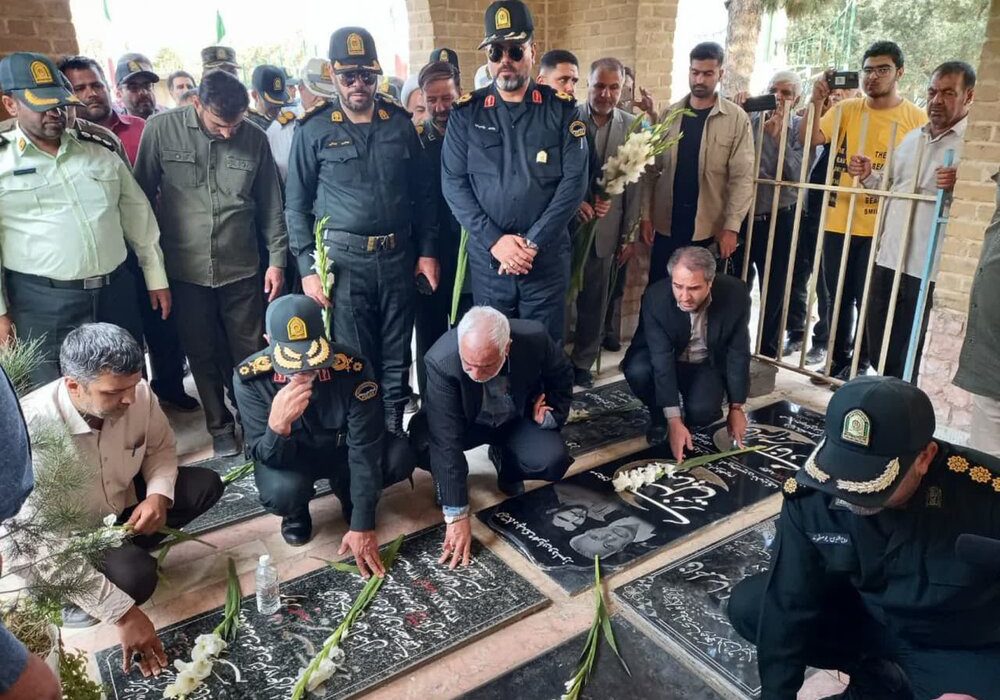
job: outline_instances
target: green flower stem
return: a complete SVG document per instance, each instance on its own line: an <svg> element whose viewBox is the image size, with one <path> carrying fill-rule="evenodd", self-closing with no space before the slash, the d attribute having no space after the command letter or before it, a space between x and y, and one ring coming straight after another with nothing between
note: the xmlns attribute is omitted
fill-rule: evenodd
<svg viewBox="0 0 1000 700"><path fill-rule="evenodd" d="M301 700L304 696L308 682L312 674L318 667L322 661L328 658L333 648L338 647L357 618L375 597L385 578L372 575L367 581L362 591L352 605L345 618L324 643L320 651L310 662L302 676L293 688L291 700ZM402 534L391 543L382 557L384 568L388 571L396 557L403 540ZM332 566L333 562L327 562ZM338 567L332 567L342 570Z"/></svg>
<svg viewBox="0 0 1000 700"><path fill-rule="evenodd" d="M460 304L461 297L468 269L468 251L469 233L463 226L461 233L457 262L456 276L452 294L452 299L450 317L450 324L453 325L457 322L458 311Z"/></svg>
<svg viewBox="0 0 1000 700"><path fill-rule="evenodd" d="M334 283L334 275L330 269L331 262L324 238L323 232L329 217L325 217L317 221L314 229L315 249L315 256L313 269L319 277L324 295L329 299ZM332 317L330 308L323 308L322 315L325 332L327 339L331 339L331 325Z"/></svg>
<svg viewBox="0 0 1000 700"><path fill-rule="evenodd" d="M233 558L229 558L227 568L227 592L223 619L213 632L227 641L231 641L235 639L239 623L239 615L241 607L242 593L238 576Z"/></svg>
<svg viewBox="0 0 1000 700"><path fill-rule="evenodd" d="M583 287L584 277L584 271L590 251L594 244L598 221L596 217L581 225L576 231L573 237L573 243L571 259L571 278L566 297L568 302L573 300Z"/></svg>
<svg viewBox="0 0 1000 700"><path fill-rule="evenodd" d="M253 473L255 468L255 463L251 461L231 469L220 479L225 487L226 486L247 476Z"/></svg>

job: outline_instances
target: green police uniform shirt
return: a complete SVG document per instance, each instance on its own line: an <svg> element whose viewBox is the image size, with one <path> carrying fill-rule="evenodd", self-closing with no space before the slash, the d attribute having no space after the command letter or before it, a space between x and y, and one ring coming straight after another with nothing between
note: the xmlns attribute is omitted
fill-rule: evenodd
<svg viewBox="0 0 1000 700"><path fill-rule="evenodd" d="M135 250L148 289L164 289L168 287L159 240L160 232L148 201L126 165L115 153L113 143L88 133L68 130L63 134L58 152L53 156L37 148L18 127L0 137L0 265L8 270L66 281L109 274L126 260L126 242ZM5 294L0 294L0 314L7 313Z"/></svg>
<svg viewBox="0 0 1000 700"><path fill-rule="evenodd" d="M764 597L757 645L763 698L794 698L805 671L804 650L827 583L848 582L858 593L868 613L894 635L912 644L938 648L971 648L1000 644L1000 581L989 572L958 559L954 550L958 536L965 533L997 538L1000 534L1000 475L987 466L997 461L979 452L938 442L939 452L916 492L903 508L886 508L871 516L855 515L831 496L805 487L790 478L785 485L786 499L779 519L770 573Z"/></svg>

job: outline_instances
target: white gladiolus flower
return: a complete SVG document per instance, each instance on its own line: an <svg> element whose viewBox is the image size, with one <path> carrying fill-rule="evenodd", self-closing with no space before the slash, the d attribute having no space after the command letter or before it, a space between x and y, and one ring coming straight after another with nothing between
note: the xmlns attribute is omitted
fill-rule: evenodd
<svg viewBox="0 0 1000 700"><path fill-rule="evenodd" d="M306 686L307 691L312 692L328 679L336 672L339 665L329 658L322 659L312 673L307 681ZM339 647L333 647L338 651L340 651ZM343 658L342 650L339 657ZM331 649L331 656L334 652Z"/></svg>
<svg viewBox="0 0 1000 700"><path fill-rule="evenodd" d="M186 662L178 659L174 663L175 667L179 672L191 675L202 681L211 674L213 664L211 658L203 658Z"/></svg>
<svg viewBox="0 0 1000 700"><path fill-rule="evenodd" d="M182 697L190 694L200 685L201 681L193 675L187 672L183 672L178 674L173 684L168 685L164 690L164 698L170 698Z"/></svg>
<svg viewBox="0 0 1000 700"><path fill-rule="evenodd" d="M212 634L205 634L199 635L196 639L196 648L201 647L209 656L218 656L227 645L220 635L214 633Z"/></svg>
<svg viewBox="0 0 1000 700"><path fill-rule="evenodd" d="M115 527L117 520L117 516L114 514L109 514L103 519L103 523L105 527Z"/></svg>
<svg viewBox="0 0 1000 700"><path fill-rule="evenodd" d="M616 491L617 492L626 491L629 487L629 482L626 474L622 473L613 478L612 484Z"/></svg>

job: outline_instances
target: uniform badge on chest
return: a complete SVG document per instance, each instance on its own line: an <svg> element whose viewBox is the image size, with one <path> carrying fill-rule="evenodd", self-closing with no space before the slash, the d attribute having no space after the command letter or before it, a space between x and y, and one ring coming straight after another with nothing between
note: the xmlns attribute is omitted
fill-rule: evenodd
<svg viewBox="0 0 1000 700"><path fill-rule="evenodd" d="M547 163L547 151L541 149L536 156L536 163L545 164Z"/></svg>

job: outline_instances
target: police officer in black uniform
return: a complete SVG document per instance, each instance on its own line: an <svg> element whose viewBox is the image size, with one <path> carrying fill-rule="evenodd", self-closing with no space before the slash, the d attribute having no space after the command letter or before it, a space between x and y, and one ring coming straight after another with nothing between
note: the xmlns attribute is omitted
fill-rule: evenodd
<svg viewBox="0 0 1000 700"><path fill-rule="evenodd" d="M494 81L490 86L462 96L452 114L443 147L442 184L444 194L458 220L470 234L468 253L472 288L476 304L493 306L507 315L541 321L557 344L562 341L571 252L567 225L586 194L588 182L588 155L586 129L572 97L531 81L533 21L528 7L519 0L500 0L491 4L485 14L486 37L479 48L488 47L487 56Z"/></svg>
<svg viewBox="0 0 1000 700"><path fill-rule="evenodd" d="M343 540L341 554L351 549L363 574L367 568L382 573L375 534L375 511L381 489L411 476L415 463L406 441L384 434L383 413L378 399L379 391L371 366L356 350L326 341L320 307L305 295L286 295L269 304L266 314L268 347L239 364L234 373L235 398L243 421L245 452L255 463L255 478L262 505L270 512L283 516L281 532L288 545L299 546L311 540L312 526L308 508L316 480L326 478L340 500L350 528Z"/></svg>
<svg viewBox="0 0 1000 700"><path fill-rule="evenodd" d="M339 97L305 112L294 135L286 191L286 213L291 249L297 258L304 292L322 305L334 305L333 335L337 341L359 349L371 362L381 384L387 425L392 433L402 435L403 408L410 398L408 375L411 358L410 347L417 279L434 290L438 284L438 265L435 256L436 222L428 164L409 113L391 97L375 91L381 70L372 36L362 27L344 27L331 36L330 57ZM328 299L313 268L315 247L314 224L323 221L323 240L333 261L334 286L332 299Z"/></svg>
<svg viewBox="0 0 1000 700"><path fill-rule="evenodd" d="M457 52L450 48L444 47L439 48L435 48L431 53L428 60L428 64L438 62L446 62L454 67L456 74L456 85L460 85L460 67Z"/></svg>
<svg viewBox="0 0 1000 700"><path fill-rule="evenodd" d="M728 614L739 634L757 644L763 700L795 698L807 665L844 671L851 679L843 698L935 698L950 692L979 698L1000 698L1000 568L995 548L983 557L978 549L965 550L966 535L995 538L1000 535L1000 463L993 457L934 439L935 417L929 398L917 388L896 378L860 377L844 385L832 398L827 411L825 439L798 474L784 483L786 498L778 524L770 571L746 579L732 590Z"/></svg>
<svg viewBox="0 0 1000 700"><path fill-rule="evenodd" d="M246 118L260 128L265 131L279 115L283 106L289 103L290 99L286 73L282 68L274 65L263 64L255 67L251 77L253 105L247 111Z"/></svg>

